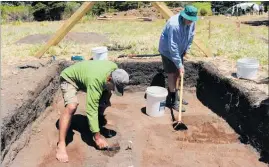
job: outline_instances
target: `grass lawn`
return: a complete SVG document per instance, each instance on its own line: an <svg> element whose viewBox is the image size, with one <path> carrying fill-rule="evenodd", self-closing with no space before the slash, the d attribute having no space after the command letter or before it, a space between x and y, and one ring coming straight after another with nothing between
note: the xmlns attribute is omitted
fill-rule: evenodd
<svg viewBox="0 0 269 167"><path fill-rule="evenodd" d="M207 47L210 48L215 56L221 56L235 60L242 57L256 57L264 65L268 64L268 43L261 38L264 38L268 40L268 27L264 26L250 26L241 24L240 35L235 23L236 19L232 18L228 19L223 16L212 16L204 19L200 19L197 24L196 35L195 37L204 42ZM110 42L102 45L105 45L113 43L122 46L131 46L131 49L120 51L113 51L109 52L109 56L117 56L121 54L151 54L158 53L158 49L159 37L165 23L165 20L157 20L153 22L125 21L102 21L91 19L85 17L70 31L75 32L94 32L102 34L107 34ZM15 42L24 37L35 34L53 34L63 23L63 21L56 22L37 22L25 23L17 22L1 25L1 54L3 62L23 58L27 58L34 55L44 44L15 44ZM91 48L102 44L80 44L72 42L60 42L59 45L51 47L44 57L55 55L69 59L73 55L82 55L88 58L91 56ZM191 53L192 56L202 56L202 54L194 44ZM209 40L208 25L208 19L212 19L211 26L211 37Z"/></svg>

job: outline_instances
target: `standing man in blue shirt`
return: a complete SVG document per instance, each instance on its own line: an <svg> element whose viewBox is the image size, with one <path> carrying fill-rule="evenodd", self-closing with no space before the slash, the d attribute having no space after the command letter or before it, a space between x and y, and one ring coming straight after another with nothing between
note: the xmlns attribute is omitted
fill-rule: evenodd
<svg viewBox="0 0 269 167"><path fill-rule="evenodd" d="M159 47L159 51L162 56L162 59L164 70L168 75L168 92L169 92L166 103L167 105L175 110L179 111L179 99L178 94L176 88L176 81L178 77L184 73L184 69L183 58L189 51L192 43L195 31L195 22L198 19L197 14L197 8L189 5L185 7L185 9L178 14L171 17L167 22L164 28L160 38ZM183 100L183 104L187 104L187 102ZM181 111L185 111L184 107Z"/></svg>

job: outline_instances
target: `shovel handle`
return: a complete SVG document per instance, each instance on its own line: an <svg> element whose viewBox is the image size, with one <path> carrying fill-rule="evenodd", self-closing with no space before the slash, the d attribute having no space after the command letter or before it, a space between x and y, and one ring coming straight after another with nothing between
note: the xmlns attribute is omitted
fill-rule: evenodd
<svg viewBox="0 0 269 167"><path fill-rule="evenodd" d="M181 81L180 84L180 91L178 91L179 95L179 99L180 97L179 102L179 111L178 118L178 122L181 122L182 118L182 102L183 98L182 100L183 94L183 83L184 73L180 74L182 75L179 74L181 78L180 81ZM176 84L176 88L178 89L179 85L179 78L178 76Z"/></svg>

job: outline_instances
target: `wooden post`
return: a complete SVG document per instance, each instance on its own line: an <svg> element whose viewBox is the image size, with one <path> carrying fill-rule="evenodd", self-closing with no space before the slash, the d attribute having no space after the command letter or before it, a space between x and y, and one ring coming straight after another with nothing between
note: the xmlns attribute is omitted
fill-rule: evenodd
<svg viewBox="0 0 269 167"><path fill-rule="evenodd" d="M157 10L161 12L161 13L165 19L169 19L170 17L174 15L172 11L163 3L165 2L152 2L152 4Z"/></svg>
<svg viewBox="0 0 269 167"><path fill-rule="evenodd" d="M84 2L80 8L66 21L65 22L55 34L47 43L44 47L42 47L40 51L35 55L36 57L41 58L46 51L53 45L57 45L64 37L74 26L92 7L94 4L94 2Z"/></svg>
<svg viewBox="0 0 269 167"><path fill-rule="evenodd" d="M240 33L241 21L239 20L237 20L236 25L238 33L239 39L240 37Z"/></svg>
<svg viewBox="0 0 269 167"><path fill-rule="evenodd" d="M209 20L209 40L211 37L211 20Z"/></svg>
<svg viewBox="0 0 269 167"><path fill-rule="evenodd" d="M240 35L241 31L240 33L241 25L241 21L239 19L239 31L238 35L239 33L239 37L240 39Z"/></svg>
<svg viewBox="0 0 269 167"><path fill-rule="evenodd" d="M164 17L165 19L169 19L170 17L174 15L172 11L162 2L152 2L152 5L158 10L159 10ZM202 42L196 39L193 39L193 43L208 57L211 57L212 56L212 52L203 45Z"/></svg>

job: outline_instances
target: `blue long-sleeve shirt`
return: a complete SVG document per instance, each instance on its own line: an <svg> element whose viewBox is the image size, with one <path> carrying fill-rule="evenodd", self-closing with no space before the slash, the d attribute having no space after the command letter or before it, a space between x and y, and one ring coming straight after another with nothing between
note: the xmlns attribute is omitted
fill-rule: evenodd
<svg viewBox="0 0 269 167"><path fill-rule="evenodd" d="M193 40L193 38L195 31L195 22L194 22L190 25L185 25L183 21L183 17L178 14L173 16L167 21L160 38L159 47L159 51L162 55L167 57L169 59L175 64L178 69L182 67L183 66L182 62L183 56L184 53L189 51L190 48Z"/></svg>

